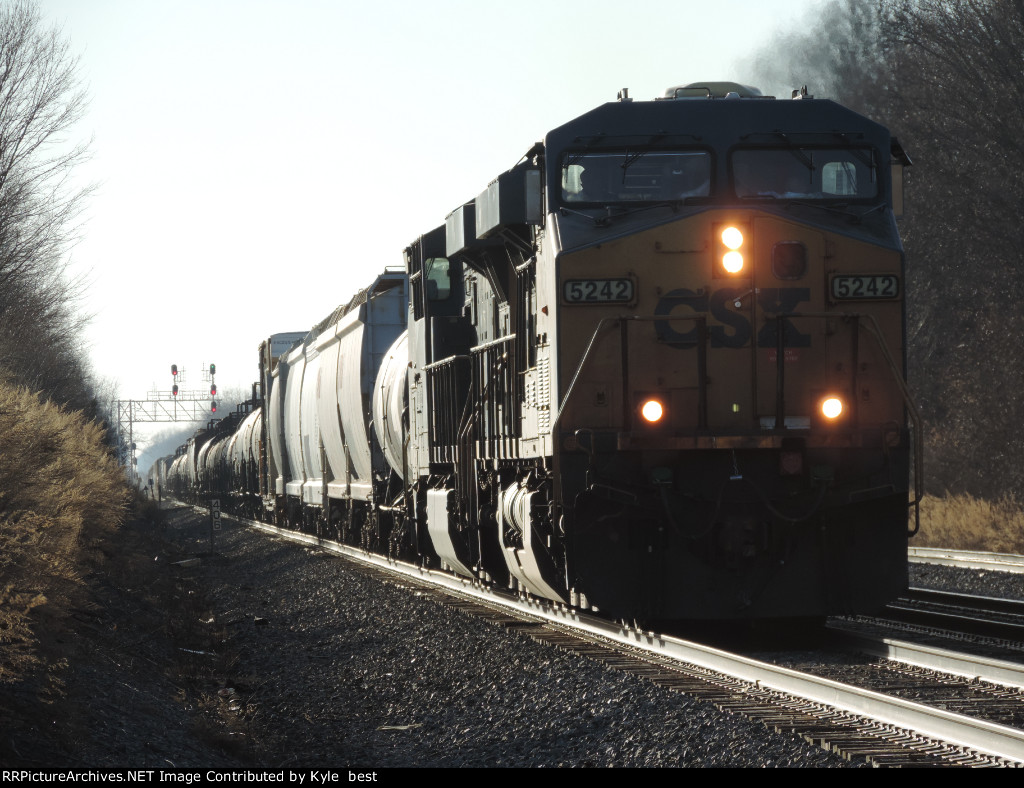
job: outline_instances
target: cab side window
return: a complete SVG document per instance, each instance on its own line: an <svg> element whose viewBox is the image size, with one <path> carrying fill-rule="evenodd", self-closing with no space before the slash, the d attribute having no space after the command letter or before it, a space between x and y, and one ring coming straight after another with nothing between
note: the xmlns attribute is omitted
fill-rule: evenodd
<svg viewBox="0 0 1024 788"><path fill-rule="evenodd" d="M451 283L450 262L445 258L431 258L426 261L424 268L426 276L427 300L432 301L444 301L451 295Z"/></svg>

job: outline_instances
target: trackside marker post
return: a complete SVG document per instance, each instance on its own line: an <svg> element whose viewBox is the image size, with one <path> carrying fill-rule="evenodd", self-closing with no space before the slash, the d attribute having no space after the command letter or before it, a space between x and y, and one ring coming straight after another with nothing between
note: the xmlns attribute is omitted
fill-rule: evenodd
<svg viewBox="0 0 1024 788"><path fill-rule="evenodd" d="M211 499L210 505L211 517L210 540L210 550L213 551L214 547L214 532L220 530L221 526L221 512L219 499Z"/></svg>

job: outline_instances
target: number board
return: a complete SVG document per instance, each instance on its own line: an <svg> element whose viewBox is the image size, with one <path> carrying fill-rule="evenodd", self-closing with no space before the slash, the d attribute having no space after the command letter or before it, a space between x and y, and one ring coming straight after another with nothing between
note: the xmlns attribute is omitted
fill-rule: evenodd
<svg viewBox="0 0 1024 788"><path fill-rule="evenodd" d="M563 287L563 297L565 302L575 304L589 304L626 303L634 300L634 281L630 278L615 278L613 279L578 279L565 281Z"/></svg>
<svg viewBox="0 0 1024 788"><path fill-rule="evenodd" d="M841 275L837 274L832 276L830 288L831 297L835 300L890 300L900 298L900 284L898 276L894 274L883 274Z"/></svg>

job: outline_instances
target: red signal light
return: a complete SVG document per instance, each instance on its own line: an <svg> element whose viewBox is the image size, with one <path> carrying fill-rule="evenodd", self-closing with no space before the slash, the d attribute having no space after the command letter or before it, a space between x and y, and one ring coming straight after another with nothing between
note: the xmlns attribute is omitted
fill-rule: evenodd
<svg viewBox="0 0 1024 788"><path fill-rule="evenodd" d="M215 401L211 402L211 412L214 413L217 411L217 404Z"/></svg>
<svg viewBox="0 0 1024 788"><path fill-rule="evenodd" d="M211 396L215 396L217 392L217 388L215 384L212 384L211 387L210 392Z"/></svg>
<svg viewBox="0 0 1024 788"><path fill-rule="evenodd" d="M173 396L177 396L179 388L177 384L174 384L172 388L172 394Z"/></svg>
<svg viewBox="0 0 1024 788"><path fill-rule="evenodd" d="M176 376L178 373L178 369L176 364L172 364L171 367L171 371L173 376Z"/></svg>

